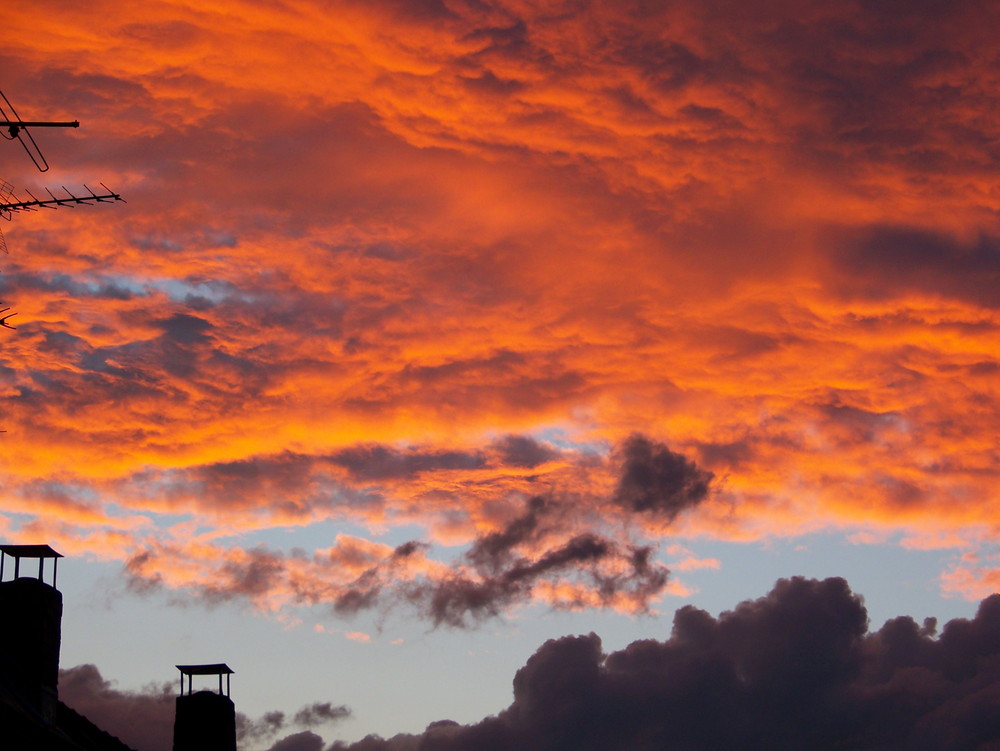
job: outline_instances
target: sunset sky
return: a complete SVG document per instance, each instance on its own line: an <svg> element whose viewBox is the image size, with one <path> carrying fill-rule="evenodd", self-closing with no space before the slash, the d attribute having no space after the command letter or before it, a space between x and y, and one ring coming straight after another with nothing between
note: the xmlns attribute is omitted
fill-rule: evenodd
<svg viewBox="0 0 1000 751"><path fill-rule="evenodd" d="M65 601L62 665L118 699L153 700L176 690L176 663L228 662L237 709L246 714L245 749L313 749L305 744L419 732L438 719L473 724L511 704L513 675L547 639L596 632L608 653L639 639L668 639L675 610L693 604L715 616L769 592L778 578L843 576L864 601L873 631L893 616L971 618L1000 580L1000 5L986 1L744 0L329 0L90 2L39 1L0 6L0 86L24 119L80 120L80 129L33 131L53 169L40 175L16 142L0 142L0 174L18 193L105 183L128 203L20 214L0 226L11 254L0 258L0 300L18 314L0 336L0 541L50 544L66 556L58 574ZM854 608L842 592L790 588L772 596L830 598Z"/></svg>

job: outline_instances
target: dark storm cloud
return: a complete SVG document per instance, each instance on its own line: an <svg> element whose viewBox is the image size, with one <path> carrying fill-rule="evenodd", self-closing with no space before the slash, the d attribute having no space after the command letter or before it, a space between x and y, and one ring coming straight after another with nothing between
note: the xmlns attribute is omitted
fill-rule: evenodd
<svg viewBox="0 0 1000 751"><path fill-rule="evenodd" d="M670 639L635 641L623 650L605 655L596 634L547 641L514 676L514 701L507 709L472 726L436 722L419 736L399 736L385 741L373 735L355 744L334 743L337 751L470 751L487 748L493 751L572 749L580 751L661 751L726 748L754 751L850 749L901 749L909 751L958 751L995 748L1000 741L1000 717L995 710L1000 696L1000 595L984 599L974 619L950 621L936 639L933 620L919 626L906 615L889 621L877 632L867 634L868 616L861 600L842 579L812 580L797 578L779 581L768 596L742 604L716 618L690 605L677 611Z"/></svg>
<svg viewBox="0 0 1000 751"><path fill-rule="evenodd" d="M650 512L672 521L680 512L697 505L707 498L713 474L702 469L682 455L671 451L668 447L640 435L632 435L615 451L615 457L620 469L620 477L614 496L614 502L629 510L640 513Z"/></svg>

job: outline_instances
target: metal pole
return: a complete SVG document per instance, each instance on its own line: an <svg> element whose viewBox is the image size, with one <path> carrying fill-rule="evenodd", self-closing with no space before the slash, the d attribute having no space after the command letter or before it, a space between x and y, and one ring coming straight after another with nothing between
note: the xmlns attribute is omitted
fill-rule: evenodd
<svg viewBox="0 0 1000 751"><path fill-rule="evenodd" d="M15 566L14 577L15 579L19 578L19 566L20 558L16 556L15 557Z"/></svg>
<svg viewBox="0 0 1000 751"><path fill-rule="evenodd" d="M6 556L6 553L0 551L0 581L4 580L3 579L3 574L4 564Z"/></svg>
<svg viewBox="0 0 1000 751"><path fill-rule="evenodd" d="M78 128L80 125L79 121L14 121L6 120L0 122L0 127L69 127Z"/></svg>
<svg viewBox="0 0 1000 751"><path fill-rule="evenodd" d="M43 581L43 573L44 557L40 557L39 560L38 579L40 582Z"/></svg>
<svg viewBox="0 0 1000 751"><path fill-rule="evenodd" d="M55 558L53 564L53 587L56 587L57 576L57 572L58 558Z"/></svg>
<svg viewBox="0 0 1000 751"><path fill-rule="evenodd" d="M228 697L230 696L231 688L230 678L231 678L230 674L226 674L226 696Z"/></svg>

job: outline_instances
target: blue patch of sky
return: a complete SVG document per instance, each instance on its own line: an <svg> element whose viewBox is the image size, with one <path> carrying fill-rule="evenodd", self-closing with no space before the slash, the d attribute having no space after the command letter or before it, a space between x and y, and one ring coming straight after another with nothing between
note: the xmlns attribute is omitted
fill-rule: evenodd
<svg viewBox="0 0 1000 751"><path fill-rule="evenodd" d="M216 304L240 295L240 289L231 283L223 281L192 281L169 278L154 278L120 274L101 274L73 275L58 273L47 277L48 283L54 286L71 290L75 296L86 297L130 296L143 297L160 291L174 301L183 302L193 297L204 299Z"/></svg>
<svg viewBox="0 0 1000 751"><path fill-rule="evenodd" d="M71 276L67 274L56 274L49 277L49 283L62 288L71 289L76 296L105 297L116 294L126 294L138 297L148 296L159 291L173 300L184 303L193 298L203 299L216 304L235 298L242 298L252 302L253 297L247 295L232 283L220 280L197 281L169 278L154 278L115 274L103 274L80 276Z"/></svg>
<svg viewBox="0 0 1000 751"><path fill-rule="evenodd" d="M107 275L103 274L80 276L72 276L68 274L58 273L49 277L49 283L57 287L71 290L75 296L85 297L134 296L145 296L149 294L149 286L146 281L127 275Z"/></svg>
<svg viewBox="0 0 1000 751"><path fill-rule="evenodd" d="M214 304L219 304L235 297L243 297L239 289L231 283L222 281L208 281L196 282L174 279L153 280L148 283L150 288L161 291L173 300L180 302L185 302L192 298L204 299Z"/></svg>
<svg viewBox="0 0 1000 751"><path fill-rule="evenodd" d="M21 512L4 511L3 517L7 519L15 530L23 524L31 521L36 518L36 514ZM16 540L10 540L10 544L17 544Z"/></svg>
<svg viewBox="0 0 1000 751"><path fill-rule="evenodd" d="M547 426L540 426L527 431L518 433L514 435L530 438L541 443L550 445L561 450L600 455L607 455L610 450L611 446L607 441L598 439L587 441L574 438L570 429L561 425L549 425ZM507 433L488 432L485 436L491 440L501 440Z"/></svg>
<svg viewBox="0 0 1000 751"><path fill-rule="evenodd" d="M95 503L100 500L100 494L92 487L88 485L51 480L47 481L34 482L21 487L17 492L23 497L31 497L40 493L48 495L67 497L85 504Z"/></svg>

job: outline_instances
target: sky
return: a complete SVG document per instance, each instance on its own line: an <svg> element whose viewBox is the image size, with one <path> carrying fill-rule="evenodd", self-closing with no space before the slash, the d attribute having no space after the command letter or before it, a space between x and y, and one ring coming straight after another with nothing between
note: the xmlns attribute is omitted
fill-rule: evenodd
<svg viewBox="0 0 1000 751"><path fill-rule="evenodd" d="M0 6L0 87L24 119L80 120L80 128L33 131L52 168L40 175L16 143L0 142L0 174L18 194L105 184L128 202L17 215L1 226L10 255L0 258L0 300L18 313L0 339L0 540L49 544L67 557L58 572L64 603L61 695L141 751L168 749L177 663L229 663L244 750L445 748L558 748L596 705L615 708L586 738L665 748L655 703L699 697L692 666L711 664L720 703L676 741L795 748L810 730L784 727L777 741L760 695L807 701L822 687L824 718L847 733L912 732L936 748L973 748L948 728L972 728L999 681L967 650L1000 651L995 591L1000 580L1000 183L1000 7L982 0L861 1L306 0L37 3ZM872 721L889 702L889 688L922 697L927 717ZM777 671L785 648L814 656L809 675ZM706 739L731 710L746 734ZM830 708L830 688L852 695L849 723ZM581 701L546 716L569 693Z"/></svg>

